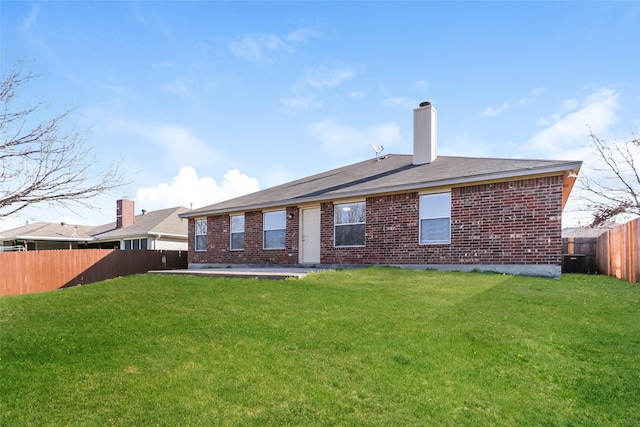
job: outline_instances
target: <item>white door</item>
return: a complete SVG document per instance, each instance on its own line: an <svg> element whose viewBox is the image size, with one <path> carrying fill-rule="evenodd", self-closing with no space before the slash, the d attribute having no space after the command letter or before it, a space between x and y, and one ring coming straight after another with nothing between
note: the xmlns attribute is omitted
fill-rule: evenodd
<svg viewBox="0 0 640 427"><path fill-rule="evenodd" d="M302 231L301 240L301 248L300 263L310 264L311 263L320 263L320 208L308 208L306 209L302 209L301 221L302 221L301 227Z"/></svg>

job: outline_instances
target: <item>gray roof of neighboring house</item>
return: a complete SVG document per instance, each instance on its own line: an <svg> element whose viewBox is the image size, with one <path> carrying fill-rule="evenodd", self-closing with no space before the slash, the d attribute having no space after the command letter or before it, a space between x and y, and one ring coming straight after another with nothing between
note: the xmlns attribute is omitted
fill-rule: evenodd
<svg viewBox="0 0 640 427"><path fill-rule="evenodd" d="M619 222L614 218L593 227L589 226L581 227L566 228L562 230L562 238L596 238L603 234L624 224L624 222Z"/></svg>
<svg viewBox="0 0 640 427"><path fill-rule="evenodd" d="M135 216L135 220L134 224L124 227L118 229L115 222L96 227L91 232L92 236L97 240L111 240L137 236L150 235L160 235L176 237L187 237L188 225L178 215L189 211L189 209L184 207L176 207L149 212Z"/></svg>
<svg viewBox="0 0 640 427"><path fill-rule="evenodd" d="M188 224L177 215L190 211L185 207L175 207L151 212L135 216L134 224L118 229L115 222L98 226L75 225L56 223L37 222L13 229L0 232L0 240L13 240L18 239L41 240L84 241L98 240L102 241L123 239L129 237L138 237L150 235L156 236L161 235L169 237L187 238Z"/></svg>
<svg viewBox="0 0 640 427"><path fill-rule="evenodd" d="M85 241L92 239L90 232L95 226L77 225L73 225L62 223L34 222L21 227L16 228L0 232L0 240L13 240L18 239L41 240Z"/></svg>
<svg viewBox="0 0 640 427"><path fill-rule="evenodd" d="M390 154L379 161L371 159L297 180L222 202L193 210L180 216L187 218L236 211L241 211L293 205L304 203L403 191L412 191L433 187L457 185L489 180L498 180L573 170L577 171L582 166L582 161L565 161L457 157L440 156L432 163L420 165L413 165L413 156Z"/></svg>

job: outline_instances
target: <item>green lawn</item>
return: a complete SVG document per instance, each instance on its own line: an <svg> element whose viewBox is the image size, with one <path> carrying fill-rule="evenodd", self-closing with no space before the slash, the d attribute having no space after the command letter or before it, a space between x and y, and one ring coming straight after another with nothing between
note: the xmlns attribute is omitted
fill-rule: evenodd
<svg viewBox="0 0 640 427"><path fill-rule="evenodd" d="M0 426L81 425L85 426L202 425L451 425L552 425L640 425L640 286L601 276L565 275L561 281L490 274L400 270L392 268L369 268L309 275L305 279L281 281L140 275L54 292L0 299Z"/></svg>

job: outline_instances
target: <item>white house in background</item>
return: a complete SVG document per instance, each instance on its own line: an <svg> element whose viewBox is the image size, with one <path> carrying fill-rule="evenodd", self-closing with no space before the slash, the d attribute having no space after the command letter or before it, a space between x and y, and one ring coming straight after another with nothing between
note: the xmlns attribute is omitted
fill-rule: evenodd
<svg viewBox="0 0 640 427"><path fill-rule="evenodd" d="M142 250L188 250L188 222L177 216L190 210L185 207L176 207L148 212L143 210L141 214L135 216L135 202L127 199L121 199L116 202L116 221L111 223L98 226L74 225L63 223L57 223L37 222L13 229L0 232L0 252L7 249L32 250L107 248Z"/></svg>

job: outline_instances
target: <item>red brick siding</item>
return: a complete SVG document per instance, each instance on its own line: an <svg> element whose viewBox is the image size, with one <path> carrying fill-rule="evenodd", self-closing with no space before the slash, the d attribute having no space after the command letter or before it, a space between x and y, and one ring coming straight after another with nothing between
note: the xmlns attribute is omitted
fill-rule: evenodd
<svg viewBox="0 0 640 427"><path fill-rule="evenodd" d="M452 188L451 244L419 245L419 196L417 192L370 197L366 198L366 234L364 247L334 248L334 203L326 202L321 204L321 240L320 255L322 264L542 264L561 265L562 176L557 176ZM294 264L298 262L299 210L291 206L286 213L294 218L287 218L287 238L285 250L262 250L262 212L249 212L245 214L245 251L229 251L229 216L223 215L209 218L208 253L189 252L189 262L196 263L270 264ZM190 244L193 239L193 220L189 221Z"/></svg>
<svg viewBox="0 0 640 427"><path fill-rule="evenodd" d="M245 245L244 250L230 250L230 216L226 214L214 216L207 218L208 231L207 252L194 252L192 243L195 224L193 219L189 219L189 263L236 264L296 264L298 260L298 229L299 225L298 210L295 206L286 209L287 220L286 221L287 233L285 249L263 249L263 211L245 212Z"/></svg>
<svg viewBox="0 0 640 427"><path fill-rule="evenodd" d="M451 263L502 264L544 264L561 265L561 256L562 177L549 177L456 188L452 190L452 222Z"/></svg>

